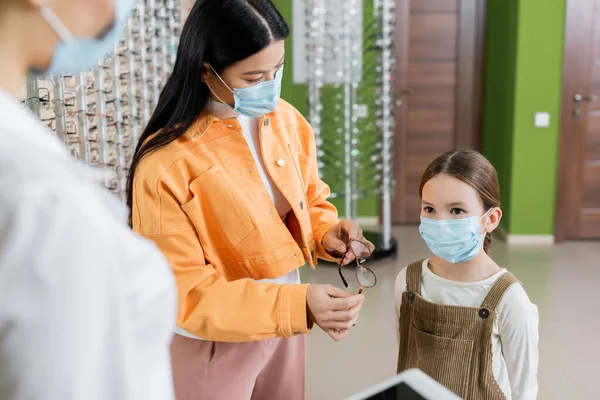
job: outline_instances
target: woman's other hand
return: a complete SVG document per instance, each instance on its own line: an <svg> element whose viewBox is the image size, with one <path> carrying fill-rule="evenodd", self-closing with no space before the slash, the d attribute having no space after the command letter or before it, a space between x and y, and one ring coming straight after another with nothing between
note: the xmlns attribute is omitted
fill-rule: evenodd
<svg viewBox="0 0 600 400"><path fill-rule="evenodd" d="M325 234L322 241L322 244L326 251L332 255L342 259L342 265L346 265L355 259L355 256L348 246L351 240L352 239L363 242L367 245L366 251L361 254L356 255L361 259L367 259L371 255L375 248L373 244L366 240L360 227L356 222L346 219L341 221Z"/></svg>
<svg viewBox="0 0 600 400"><path fill-rule="evenodd" d="M315 323L333 339L336 341L343 339L348 333L349 329L355 324L359 317L359 314L364 302L364 296L350 293L330 285L309 285L307 293L307 317L309 321Z"/></svg>

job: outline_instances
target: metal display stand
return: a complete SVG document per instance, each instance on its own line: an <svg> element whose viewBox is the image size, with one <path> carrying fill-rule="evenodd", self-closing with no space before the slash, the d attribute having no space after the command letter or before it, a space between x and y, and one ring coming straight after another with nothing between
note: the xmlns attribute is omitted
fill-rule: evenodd
<svg viewBox="0 0 600 400"><path fill-rule="evenodd" d="M115 46L114 52L101 59L95 68L87 72L53 77L28 75L26 85L27 97L24 104L50 128L54 131L75 158L105 171L103 185L124 201L126 197L126 188L129 166L143 126L147 124L153 109L174 65L180 33L180 2L176 0L138 0L135 10L125 26L123 40Z"/></svg>
<svg viewBox="0 0 600 400"><path fill-rule="evenodd" d="M394 129L392 89L392 73L394 66L393 41L395 20L394 15L395 0L307 0L306 5L307 36L306 41L309 112L309 120L314 130L318 149L319 165L323 178L332 188L332 198L344 199L344 216L351 219L357 219L357 200L371 196L377 196L380 202L381 232L366 232L365 236L377 246L373 259L394 256L398 250L396 240L392 237L391 208L393 147L392 138Z"/></svg>

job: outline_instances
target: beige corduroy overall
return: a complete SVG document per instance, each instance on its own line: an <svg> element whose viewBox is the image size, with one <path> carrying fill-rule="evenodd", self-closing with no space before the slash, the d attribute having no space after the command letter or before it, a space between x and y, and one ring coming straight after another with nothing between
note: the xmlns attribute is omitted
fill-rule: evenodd
<svg viewBox="0 0 600 400"><path fill-rule="evenodd" d="M494 378L492 366L492 334L498 306L507 288L514 283L518 282L514 275L509 272L502 275L493 286L479 308L437 304L426 300L420 296L420 286L423 260L408 266L406 279L407 289L402 295L400 315L400 344L398 364L398 373L413 367L420 369L464 399L469 400L504 400L506 397Z"/></svg>

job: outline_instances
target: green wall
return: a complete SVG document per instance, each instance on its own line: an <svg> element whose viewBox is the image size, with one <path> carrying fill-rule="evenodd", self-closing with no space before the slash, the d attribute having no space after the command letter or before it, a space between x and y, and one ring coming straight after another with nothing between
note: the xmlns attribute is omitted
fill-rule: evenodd
<svg viewBox="0 0 600 400"><path fill-rule="evenodd" d="M488 5L488 19L486 45L485 113L484 118L484 153L497 167L501 184L503 208L505 213L503 224L508 234L553 235L556 189L556 177L560 120L565 9L565 0L489 0ZM535 112L550 112L552 124L547 128L535 128L534 123Z"/></svg>
<svg viewBox="0 0 600 400"><path fill-rule="evenodd" d="M501 191L501 201L504 213L503 222L505 229L509 229L510 212L509 201L511 192L512 174L512 159L514 108L514 92L516 76L517 30L518 9L516 0L501 1L493 0L488 2L488 13L486 31L486 59L484 103L484 127L483 152L496 167L500 181Z"/></svg>
<svg viewBox="0 0 600 400"><path fill-rule="evenodd" d="M284 18L288 23L291 29L291 34L285 44L286 56L284 74L282 81L282 97L296 107L303 115L308 116L308 96L307 85L293 83L293 53L292 44L294 31L292 23L292 0L273 0L273 2L277 7Z"/></svg>

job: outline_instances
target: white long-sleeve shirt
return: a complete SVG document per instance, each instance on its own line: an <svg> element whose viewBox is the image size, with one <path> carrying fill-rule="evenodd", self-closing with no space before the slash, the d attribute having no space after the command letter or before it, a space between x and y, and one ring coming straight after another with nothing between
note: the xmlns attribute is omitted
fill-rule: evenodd
<svg viewBox="0 0 600 400"><path fill-rule="evenodd" d="M176 286L168 264L154 244L134 234L126 225L127 208L96 183L96 173L72 160L63 145L26 110L0 90L0 399L5 400L123 400L174 399L168 346L176 323Z"/></svg>
<svg viewBox="0 0 600 400"><path fill-rule="evenodd" d="M521 284L513 284L506 291L497 309L497 317L494 323L492 341L492 365L495 378L508 400L527 400L536 399L538 390L537 378L538 362L538 329L539 319L537 307L531 303ZM428 260L424 260L422 268L421 285L421 296L426 300L440 304L471 307L479 307L498 278L508 271L504 269L483 281L473 282L458 282L445 279L433 273L428 267ZM395 291L396 329L399 343L399 317L402 294L406 289L406 267L396 277Z"/></svg>

